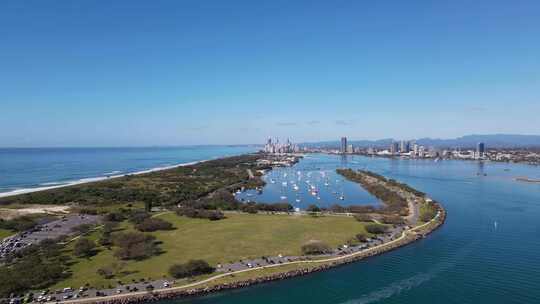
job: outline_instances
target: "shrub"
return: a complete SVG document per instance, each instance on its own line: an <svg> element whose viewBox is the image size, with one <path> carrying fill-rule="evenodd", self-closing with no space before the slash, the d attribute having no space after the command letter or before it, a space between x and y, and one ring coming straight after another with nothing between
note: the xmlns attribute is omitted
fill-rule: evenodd
<svg viewBox="0 0 540 304"><path fill-rule="evenodd" d="M370 222L372 220L370 216L366 214L354 214L354 217L357 221L362 222Z"/></svg>
<svg viewBox="0 0 540 304"><path fill-rule="evenodd" d="M112 212L105 215L104 219L105 221L116 222L120 222L126 219L126 217L123 213L119 212Z"/></svg>
<svg viewBox="0 0 540 304"><path fill-rule="evenodd" d="M386 232L387 228L385 225L383 225L375 223L368 223L370 224L366 224L365 227L366 231L372 234L380 234Z"/></svg>
<svg viewBox="0 0 540 304"><path fill-rule="evenodd" d="M215 269L209 265L206 261L202 260L191 260L186 263L182 264L178 264L172 265L169 269L169 273L175 278L181 278L211 273L214 272Z"/></svg>
<svg viewBox="0 0 540 304"><path fill-rule="evenodd" d="M101 267L97 270L97 274L101 276L106 279L110 279L114 277L116 275L120 273L125 266L125 263L111 263L113 264Z"/></svg>
<svg viewBox="0 0 540 304"><path fill-rule="evenodd" d="M385 215L387 216L383 216L382 221L383 223L388 224L395 224L393 225L403 224L404 222L403 218L401 216L397 215Z"/></svg>
<svg viewBox="0 0 540 304"><path fill-rule="evenodd" d="M138 224L149 218L150 218L150 214L146 212L141 210L136 210L138 211L133 211L129 216L129 221L134 224Z"/></svg>
<svg viewBox="0 0 540 304"><path fill-rule="evenodd" d="M159 230L169 230L173 229L173 227L171 223L161 219L157 218L147 218L140 223L135 225L135 228L140 231L145 232L151 232Z"/></svg>
<svg viewBox="0 0 540 304"><path fill-rule="evenodd" d="M306 211L311 212L319 212L321 211L319 207L313 204L312 204L308 206L306 210Z"/></svg>
<svg viewBox="0 0 540 304"><path fill-rule="evenodd" d="M311 240L304 244L301 249L303 254L306 255L312 255L329 253L331 250L329 246L325 243L321 241L317 240Z"/></svg>
<svg viewBox="0 0 540 304"><path fill-rule="evenodd" d="M436 206L432 203L425 203L420 207L419 218L420 220L424 222L427 222L434 218L437 212Z"/></svg>
<svg viewBox="0 0 540 304"><path fill-rule="evenodd" d="M221 211L215 210L210 210L198 209L187 207L181 207L183 208L178 208L176 211L177 215L184 216L192 218L203 218L211 220L220 220L226 217L224 215Z"/></svg>
<svg viewBox="0 0 540 304"><path fill-rule="evenodd" d="M358 241L363 242L365 242L367 238L366 234L364 233L359 233L355 235L355 237Z"/></svg>
<svg viewBox="0 0 540 304"><path fill-rule="evenodd" d="M96 246L95 242L86 238L81 238L75 243L73 251L74 255L81 257L88 256L89 256L95 253L95 250Z"/></svg>
<svg viewBox="0 0 540 304"><path fill-rule="evenodd" d="M89 224L82 224L77 226L76 226L71 229L74 232L76 232L80 234L84 234L90 231L93 227L93 225Z"/></svg>

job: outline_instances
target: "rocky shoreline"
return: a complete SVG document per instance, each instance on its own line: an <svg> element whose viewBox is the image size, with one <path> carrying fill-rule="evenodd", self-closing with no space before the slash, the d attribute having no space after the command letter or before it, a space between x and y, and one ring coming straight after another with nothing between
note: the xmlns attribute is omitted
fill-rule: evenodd
<svg viewBox="0 0 540 304"><path fill-rule="evenodd" d="M438 217L417 232L408 232L406 236L400 241L384 246L377 250L371 250L355 256L328 263L315 267L298 269L231 283L223 283L210 287L175 290L158 290L140 295L127 295L112 299L104 300L89 299L86 301L72 301L79 303L116 304L136 304L198 296L234 289L247 287L269 282L281 280L310 274L326 270L361 260L369 257L378 255L404 246L424 237L438 228L442 226L446 219L446 211L438 204L439 213Z"/></svg>

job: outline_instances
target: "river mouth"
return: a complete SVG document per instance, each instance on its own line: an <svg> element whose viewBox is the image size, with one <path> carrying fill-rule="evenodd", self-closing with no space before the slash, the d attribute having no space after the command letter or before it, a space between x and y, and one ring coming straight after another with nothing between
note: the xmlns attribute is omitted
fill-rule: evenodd
<svg viewBox="0 0 540 304"><path fill-rule="evenodd" d="M261 190L251 189L237 192L235 196L239 201L263 203L290 203L293 207L304 210L311 204L327 208L335 204L344 206L355 205L371 205L377 207L383 207L382 203L358 184L347 180L340 175L336 173L336 169L348 166L349 162L356 161L354 157L350 156L343 157L332 155L307 155L292 167L279 167L269 171L261 178L267 183Z"/></svg>

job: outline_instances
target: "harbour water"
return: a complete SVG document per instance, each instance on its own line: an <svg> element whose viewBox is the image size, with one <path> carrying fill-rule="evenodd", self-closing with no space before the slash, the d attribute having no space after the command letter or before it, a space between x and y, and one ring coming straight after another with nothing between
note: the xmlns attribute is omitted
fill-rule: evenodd
<svg viewBox="0 0 540 304"><path fill-rule="evenodd" d="M365 168L407 183L416 188L425 192L442 203L448 212L447 222L437 231L425 238L398 250L329 271L193 299L170 301L176 304L187 303L205 304L219 303L321 303L352 304L375 303L540 303L540 184L520 182L514 179L518 176L540 177L540 168L528 165L493 163L480 163L468 161L393 160L380 158L348 157L346 166L353 168ZM338 156L320 156L324 158L333 157L335 167L343 167L343 160Z"/></svg>
<svg viewBox="0 0 540 304"><path fill-rule="evenodd" d="M318 154L316 155L307 155L298 163L292 167L281 167L273 169L263 176L263 180L267 183L261 191L253 190L247 190L236 195L237 199L241 201L249 201L269 203L282 202L288 202L296 208L305 209L312 203L320 207L329 207L334 204L345 205L368 205L381 206L379 201L356 183L347 180L336 173L336 157L331 155ZM347 167L349 159L346 157L340 157L338 163L340 167Z"/></svg>
<svg viewBox="0 0 540 304"><path fill-rule="evenodd" d="M193 162L256 151L255 147L238 146L234 147L228 146L194 146L190 147L157 147L133 148L0 148L0 194L15 191L25 191L29 189L45 188L55 186L93 180L105 177L132 173L152 169Z"/></svg>

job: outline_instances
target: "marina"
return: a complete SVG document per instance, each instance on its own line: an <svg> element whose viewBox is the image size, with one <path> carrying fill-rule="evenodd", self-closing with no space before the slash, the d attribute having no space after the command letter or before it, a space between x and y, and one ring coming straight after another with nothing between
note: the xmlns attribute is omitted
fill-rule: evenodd
<svg viewBox="0 0 540 304"><path fill-rule="evenodd" d="M266 172L262 178L266 183L263 188L238 191L234 194L239 201L248 202L274 203L281 202L285 202L291 204L294 208L305 209L310 205L314 204L323 208L328 208L334 204L347 205L367 205L382 206L378 200L357 184L347 180L334 172L337 168L334 156L324 155L306 155L300 162L291 167L279 167Z"/></svg>

